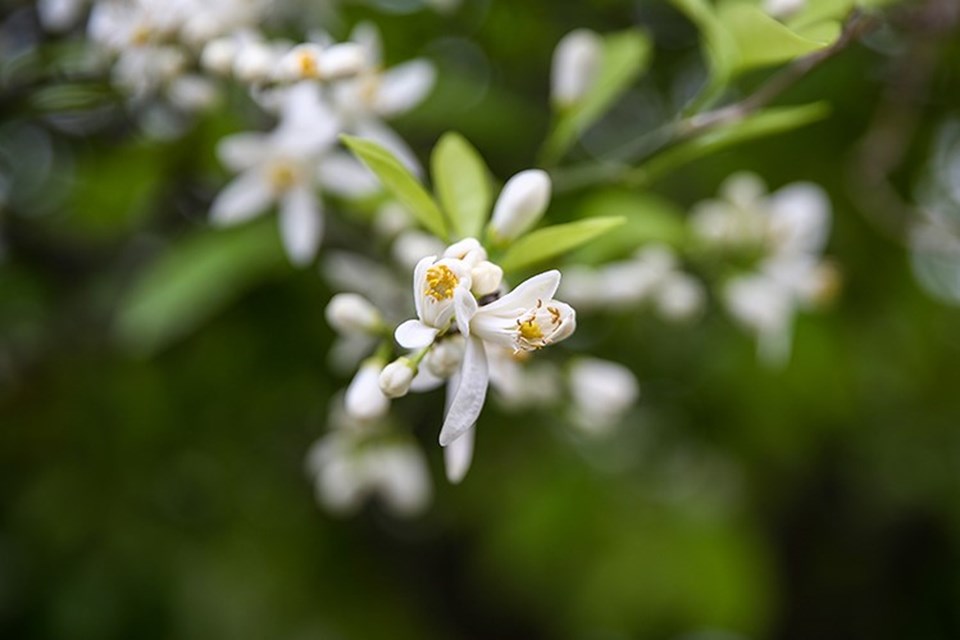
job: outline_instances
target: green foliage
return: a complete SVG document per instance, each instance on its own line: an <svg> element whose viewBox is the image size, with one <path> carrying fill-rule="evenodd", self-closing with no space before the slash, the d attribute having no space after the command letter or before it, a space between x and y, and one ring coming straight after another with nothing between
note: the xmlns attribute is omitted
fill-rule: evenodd
<svg viewBox="0 0 960 640"><path fill-rule="evenodd" d="M505 271L516 271L529 267L547 259L577 248L625 223L625 217L594 217L584 220L536 229L513 242L499 262Z"/></svg>
<svg viewBox="0 0 960 640"><path fill-rule="evenodd" d="M642 30L630 29L604 36L602 62L595 84L583 100L557 115L557 119L544 147L544 158L547 163L559 160L586 130L587 130L612 107L615 102L645 70L649 64L652 50L650 39Z"/></svg>
<svg viewBox="0 0 960 640"><path fill-rule="evenodd" d="M138 353L152 353L190 332L285 262L275 233L271 231L273 219L265 219L236 229L202 232L180 242L146 268L120 302L115 321L116 337L124 347Z"/></svg>
<svg viewBox="0 0 960 640"><path fill-rule="evenodd" d="M449 234L446 221L442 212L432 197L411 172L391 153L373 141L342 135L343 142L362 162L376 174L385 188L429 231L441 238L447 238Z"/></svg>
<svg viewBox="0 0 960 640"><path fill-rule="evenodd" d="M431 158L431 169L435 190L445 213L460 237L479 237L490 213L493 196L490 183L489 172L483 159L474 147L462 136L452 131L443 135L434 148Z"/></svg>

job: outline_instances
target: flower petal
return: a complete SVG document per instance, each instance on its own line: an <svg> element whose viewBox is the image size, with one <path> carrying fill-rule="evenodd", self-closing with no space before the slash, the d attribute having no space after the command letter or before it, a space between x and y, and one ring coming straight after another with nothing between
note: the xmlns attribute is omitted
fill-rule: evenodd
<svg viewBox="0 0 960 640"><path fill-rule="evenodd" d="M290 191L284 196L281 205L279 221L282 241L291 263L297 266L304 266L310 263L316 255L323 229L322 214L319 201L309 188L298 188Z"/></svg>
<svg viewBox="0 0 960 640"><path fill-rule="evenodd" d="M317 172L317 179L324 190L346 198L360 198L375 194L381 190L380 184L371 172L355 158L344 153L335 153L328 155L319 161Z"/></svg>
<svg viewBox="0 0 960 640"><path fill-rule="evenodd" d="M420 178L423 174L423 170L414 153L403 139L392 129L384 123L372 118L366 118L355 125L355 135L362 138L367 138L382 146L393 154L413 173Z"/></svg>
<svg viewBox="0 0 960 640"><path fill-rule="evenodd" d="M476 299L469 290L463 287L457 287L454 292L454 302L456 323L460 332L467 338L470 334L470 322L478 309L478 304Z"/></svg>
<svg viewBox="0 0 960 640"><path fill-rule="evenodd" d="M529 278L501 298L483 307L481 311L484 315L493 314L507 314L512 315L515 310L519 309L524 310L535 306L538 299L545 300L552 299L560 283L561 273L556 270L551 270Z"/></svg>
<svg viewBox="0 0 960 640"><path fill-rule="evenodd" d="M447 446L462 436L476 421L484 404L489 381L489 375L485 347L480 339L473 337L467 339L465 353L460 375L460 381L441 430L439 440L440 446Z"/></svg>
<svg viewBox="0 0 960 640"><path fill-rule="evenodd" d="M449 481L454 484L461 482L470 468L473 456L476 432L475 425L470 428L459 438L443 449L446 474Z"/></svg>
<svg viewBox="0 0 960 640"><path fill-rule="evenodd" d="M269 185L257 171L249 171L240 175L221 190L211 206L211 221L217 225L227 226L247 221L267 209L274 197Z"/></svg>
<svg viewBox="0 0 960 640"><path fill-rule="evenodd" d="M436 74L433 64L424 59L417 59L396 66L388 70L381 75L381 80L374 104L374 108L379 115L386 118L391 118L408 111L422 102L433 86L435 81Z"/></svg>
<svg viewBox="0 0 960 640"><path fill-rule="evenodd" d="M268 152L268 137L264 133L246 132L229 136L221 140L217 147L217 154L222 163L233 171L242 171L257 165L265 158Z"/></svg>
<svg viewBox="0 0 960 640"><path fill-rule="evenodd" d="M397 327L394 337L401 346L408 349L419 349L427 346L433 341L438 331L436 328L430 327L415 319L411 319L406 321Z"/></svg>

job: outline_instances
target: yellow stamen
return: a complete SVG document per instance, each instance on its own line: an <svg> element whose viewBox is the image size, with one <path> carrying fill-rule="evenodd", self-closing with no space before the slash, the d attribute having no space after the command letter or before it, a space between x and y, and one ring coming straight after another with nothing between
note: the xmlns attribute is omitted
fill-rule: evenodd
<svg viewBox="0 0 960 640"><path fill-rule="evenodd" d="M290 165L281 163L273 166L269 172L269 180L274 189L281 192L286 190L295 185L298 181L298 177L296 169Z"/></svg>
<svg viewBox="0 0 960 640"><path fill-rule="evenodd" d="M431 297L438 302L442 300L453 298L455 288L459 284L459 280L452 270L447 265L436 265L427 269L426 278L426 287L423 294Z"/></svg>
<svg viewBox="0 0 960 640"><path fill-rule="evenodd" d="M304 52L299 57L300 73L302 77L311 78L316 78L320 74L316 57L310 53Z"/></svg>
<svg viewBox="0 0 960 640"><path fill-rule="evenodd" d="M518 331L521 337L528 342L532 342L536 340L542 340L543 336L543 332L539 324L536 320L535 316L532 315L525 320L517 320L518 327Z"/></svg>

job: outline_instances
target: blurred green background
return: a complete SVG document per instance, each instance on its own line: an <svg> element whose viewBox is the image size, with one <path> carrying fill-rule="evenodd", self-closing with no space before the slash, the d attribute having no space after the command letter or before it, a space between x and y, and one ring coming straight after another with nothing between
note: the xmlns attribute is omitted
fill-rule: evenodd
<svg viewBox="0 0 960 640"><path fill-rule="evenodd" d="M329 371L326 359L333 336L322 315L330 292L315 269L296 271L286 265L272 223L226 232L230 249L196 281L212 304L174 330L175 338L154 349L138 348L117 331L116 313L144 270L160 256L196 256L210 239L204 208L225 178L212 152L222 134L248 128L252 110L239 93L177 140L160 142L142 137L103 84L86 83L50 108L69 38L46 39L24 53L9 44L30 37L30 5L14 3L3 22L5 88L0 103L0 162L7 196L0 231L0 638L313 638L734 639L738 638L937 639L960 638L960 312L924 293L911 272L904 228L880 221L849 186L857 148L918 44L929 48L929 90L911 100L915 124L891 179L905 199L924 174L938 127L960 111L960 31L909 19L885 28L797 83L779 102L830 101L831 117L796 131L747 143L684 166L649 189L686 207L712 194L736 170L755 170L774 188L799 179L821 183L834 203L834 223L828 253L842 269L845 285L832 310L798 320L792 361L781 371L756 362L753 341L715 309L694 325L673 326L642 313L582 317L571 349L627 363L641 380L642 401L615 438L596 442L572 434L558 415L502 413L492 402L482 416L474 468L461 487L445 484L436 436L443 407L438 395L420 396L393 406L426 449L437 486L433 508L415 520L396 520L373 503L353 518L336 518L317 508L303 462L310 443L323 433L331 395L349 380ZM549 55L560 36L580 25L605 32L643 24L657 43L651 71L577 151L582 160L626 132L648 128L671 113L700 68L696 30L664 3L615 1L466 1L455 13L408 12L405 3L343 7L331 29L340 37L360 18L374 19L383 30L388 62L428 55L440 68L439 85L429 102L396 124L424 159L442 131L459 130L479 148L499 178L531 165L548 126ZM331 217L327 246L350 246L362 227ZM591 191L559 195L553 214L568 216ZM68 118L107 121L91 133L58 127ZM162 310L147 309L145 322L163 323ZM748 90L763 74L743 78L737 90Z"/></svg>

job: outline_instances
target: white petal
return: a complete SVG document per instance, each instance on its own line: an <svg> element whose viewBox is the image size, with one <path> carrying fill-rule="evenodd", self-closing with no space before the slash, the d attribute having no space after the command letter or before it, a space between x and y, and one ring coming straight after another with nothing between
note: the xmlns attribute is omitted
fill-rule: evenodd
<svg viewBox="0 0 960 640"><path fill-rule="evenodd" d="M364 50L367 64L372 67L378 67L382 60L382 45L379 30L375 24L369 21L362 21L356 25L349 36L349 40L362 46Z"/></svg>
<svg viewBox="0 0 960 640"><path fill-rule="evenodd" d="M421 258L415 267L413 282L415 306L418 317L422 319L424 311L423 306L423 293L427 270L433 265L436 260L436 255L430 255Z"/></svg>
<svg viewBox="0 0 960 640"><path fill-rule="evenodd" d="M446 476L451 483L457 484L463 480L471 465L473 456L476 432L475 425L466 431L463 435L444 449L444 457Z"/></svg>
<svg viewBox="0 0 960 640"><path fill-rule="evenodd" d="M381 80L374 104L375 111L382 117L389 118L404 113L421 103L434 85L436 74L433 64L425 60L419 59L401 64L388 70L381 75Z"/></svg>
<svg viewBox="0 0 960 640"><path fill-rule="evenodd" d="M484 404L489 380L487 360L483 342L475 337L467 339L466 346L459 384L439 436L440 446L447 446L464 434L477 420Z"/></svg>
<svg viewBox="0 0 960 640"><path fill-rule="evenodd" d="M423 172L419 162L413 152L404 140L388 126L381 122L367 118L356 125L355 132L357 136L370 139L379 144L392 153L413 173L419 177Z"/></svg>
<svg viewBox="0 0 960 640"><path fill-rule="evenodd" d="M817 185L810 183L795 183L782 188L770 197L772 224L773 230L785 251L814 253L822 250L827 240L830 222L830 203L824 191Z"/></svg>
<svg viewBox="0 0 960 640"><path fill-rule="evenodd" d="M385 415L389 409L390 400L381 392L379 384L379 378L382 365L372 360L363 363L347 389L344 398L344 406L349 416L363 420L370 420Z"/></svg>
<svg viewBox="0 0 960 640"><path fill-rule="evenodd" d="M410 391L419 393L433 390L443 385L445 379L437 376L433 373L425 366L421 366L410 385Z"/></svg>
<svg viewBox="0 0 960 640"><path fill-rule="evenodd" d="M317 179L324 190L346 198L361 198L378 193L381 189L380 184L371 172L364 165L354 158L344 153L330 153L319 162L317 172Z"/></svg>
<svg viewBox="0 0 960 640"><path fill-rule="evenodd" d="M411 319L406 321L397 327L394 338L401 346L408 349L419 349L427 346L433 341L438 331L436 328L430 327L415 319Z"/></svg>
<svg viewBox="0 0 960 640"><path fill-rule="evenodd" d="M515 310L520 309L525 310L535 306L538 299L543 300L552 299L560 284L561 274L556 270L551 270L529 278L501 298L484 307L480 310L484 315L499 314L503 313L510 314Z"/></svg>
<svg viewBox="0 0 960 640"><path fill-rule="evenodd" d="M454 291L455 318L459 331L467 338L470 334L470 328L469 324L478 309L478 304L476 298L471 294L469 290L463 287L457 287Z"/></svg>
<svg viewBox="0 0 960 640"><path fill-rule="evenodd" d="M269 185L257 171L249 171L240 175L221 190L211 206L211 219L214 224L226 226L243 222L252 218L266 210L273 200L273 194Z"/></svg>
<svg viewBox="0 0 960 640"><path fill-rule="evenodd" d="M304 266L310 263L316 255L322 234L323 222L319 202L315 195L308 187L292 189L282 198L279 221L282 241L291 263L297 266Z"/></svg>

